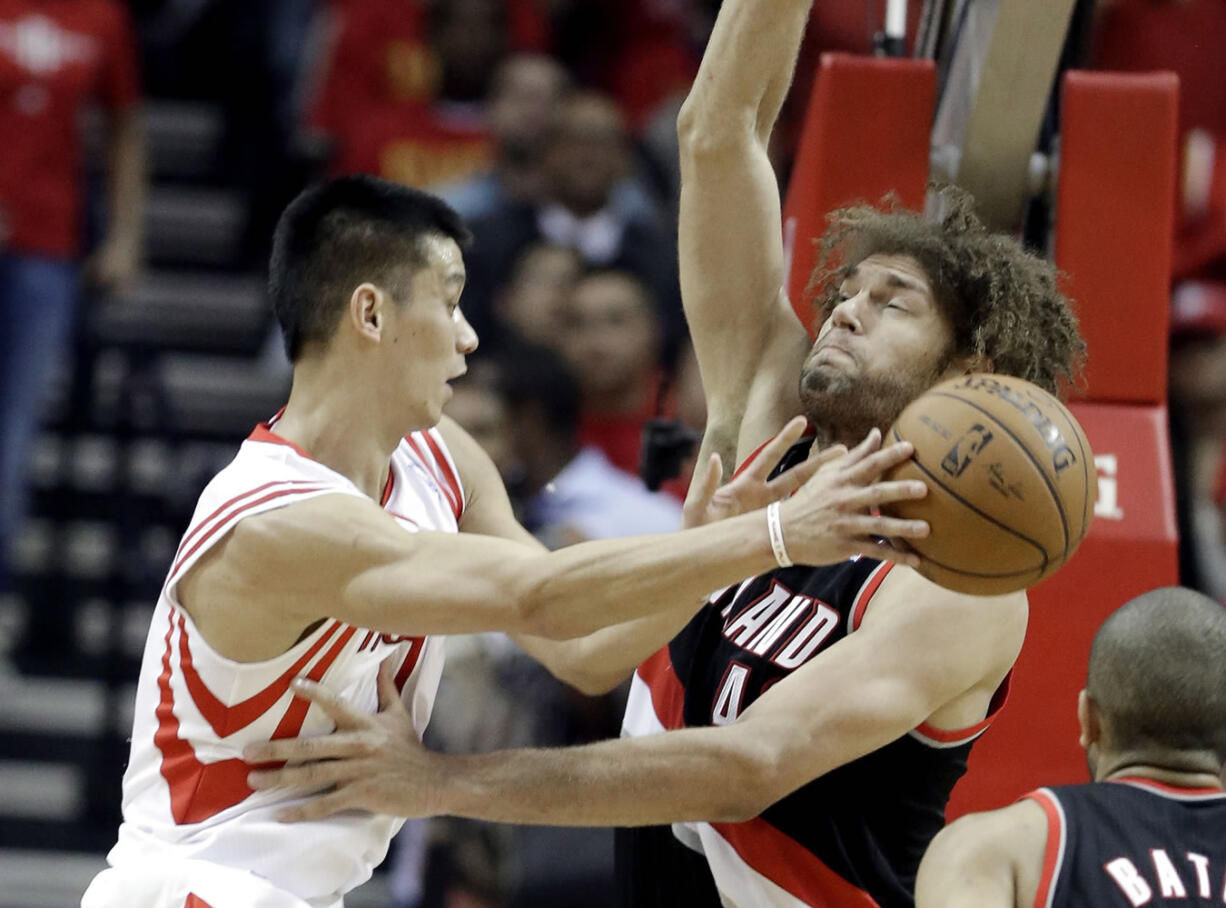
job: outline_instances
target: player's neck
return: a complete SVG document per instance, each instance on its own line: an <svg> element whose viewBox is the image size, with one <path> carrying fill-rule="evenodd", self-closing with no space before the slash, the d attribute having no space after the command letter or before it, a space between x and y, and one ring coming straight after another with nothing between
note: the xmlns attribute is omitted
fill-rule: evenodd
<svg viewBox="0 0 1226 908"><path fill-rule="evenodd" d="M351 480L358 488L377 501L386 482L389 460L405 430L383 427L379 414L372 412L372 399L366 395L353 395L352 390L363 386L350 376L348 381L329 375L327 368L305 368L296 368L289 400L273 431L305 451L314 459Z"/></svg>
<svg viewBox="0 0 1226 908"><path fill-rule="evenodd" d="M1112 761L1105 771L1098 774L1098 781L1113 781L1132 778L1149 780L1177 788L1194 789L1222 789L1221 765L1215 761L1201 765L1202 759L1193 759L1188 766L1170 766L1156 765L1150 761L1123 757Z"/></svg>

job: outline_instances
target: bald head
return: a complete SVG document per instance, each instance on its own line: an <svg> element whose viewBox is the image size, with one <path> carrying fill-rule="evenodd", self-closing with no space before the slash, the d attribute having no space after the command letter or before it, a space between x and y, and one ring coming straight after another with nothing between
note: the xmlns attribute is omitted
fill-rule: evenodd
<svg viewBox="0 0 1226 908"><path fill-rule="evenodd" d="M1226 609L1212 599L1183 587L1166 587L1150 591L1127 602L1104 622L1095 636L1090 655L1087 690L1104 724L1104 744L1117 753L1176 754L1183 752L1212 752L1219 761L1226 761Z"/></svg>

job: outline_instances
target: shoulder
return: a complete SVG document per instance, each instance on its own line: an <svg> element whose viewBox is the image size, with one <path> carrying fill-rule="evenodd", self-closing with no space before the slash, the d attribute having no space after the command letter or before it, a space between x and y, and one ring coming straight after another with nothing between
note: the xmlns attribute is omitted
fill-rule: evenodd
<svg viewBox="0 0 1226 908"><path fill-rule="evenodd" d="M921 863L916 888L916 908L934 908L939 905L1028 906L1032 904L1043 866L1047 837L1047 821L1043 810L1036 802L1027 799L998 810L967 815L946 826L932 841Z"/></svg>
<svg viewBox="0 0 1226 908"><path fill-rule="evenodd" d="M935 584L912 569L897 564L884 577L867 606L865 624L898 621L922 624L940 632L956 632L957 637L972 640L975 646L990 646L1012 664L1020 650L1028 622L1028 599L1024 591L995 596L977 596L956 592Z"/></svg>

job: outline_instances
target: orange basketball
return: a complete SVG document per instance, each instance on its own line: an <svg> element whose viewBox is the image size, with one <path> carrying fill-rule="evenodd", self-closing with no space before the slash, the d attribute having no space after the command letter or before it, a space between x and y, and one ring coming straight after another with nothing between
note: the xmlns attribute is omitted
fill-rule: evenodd
<svg viewBox="0 0 1226 908"><path fill-rule="evenodd" d="M1070 412L1053 396L1025 380L1002 375L972 374L939 384L909 404L888 433L887 441L908 440L915 446L914 458L892 470L887 479L923 479L930 489L925 499L892 504L890 514L929 522L930 536L910 543L924 559L920 572L933 582L956 591L979 595L1000 594L1031 587L1058 569L1073 554L1089 528L1097 492L1096 471L1087 437Z"/></svg>

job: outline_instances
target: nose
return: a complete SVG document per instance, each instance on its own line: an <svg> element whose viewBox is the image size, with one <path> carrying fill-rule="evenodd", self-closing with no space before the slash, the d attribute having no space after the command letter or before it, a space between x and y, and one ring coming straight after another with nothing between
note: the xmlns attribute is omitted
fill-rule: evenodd
<svg viewBox="0 0 1226 908"><path fill-rule="evenodd" d="M857 294L841 301L835 306L831 313L830 319L832 327L840 327L855 333L861 333L863 329L859 311L859 306L862 294Z"/></svg>
<svg viewBox="0 0 1226 908"><path fill-rule="evenodd" d="M457 351L466 356L475 352L479 344L479 337L461 310L457 308L457 326L456 345Z"/></svg>

